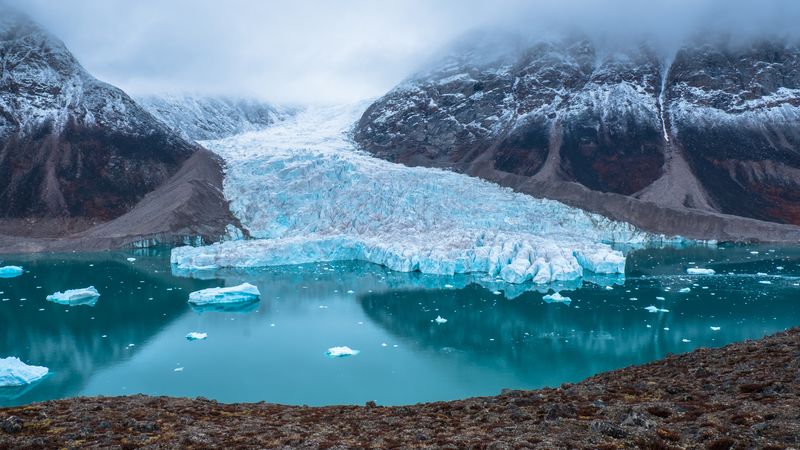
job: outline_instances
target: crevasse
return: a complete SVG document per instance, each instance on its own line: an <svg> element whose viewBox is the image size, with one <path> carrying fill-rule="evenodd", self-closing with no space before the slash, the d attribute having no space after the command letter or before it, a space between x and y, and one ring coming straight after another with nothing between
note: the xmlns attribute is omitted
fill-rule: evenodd
<svg viewBox="0 0 800 450"><path fill-rule="evenodd" d="M268 129L202 144L226 159L227 167L224 189L232 210L254 239L229 241L202 247L182 247L172 250L172 262L180 268L211 267L254 267L340 260L361 260L381 264L395 270L438 274L485 273L511 283L543 283L580 278L585 271L603 274L624 273L625 257L607 244L612 242L639 243L651 237L629 224L614 221L552 200L539 199L475 178L443 170L405 166L374 158L357 150L347 137L350 126L359 118L367 104L329 108L311 108Z"/></svg>

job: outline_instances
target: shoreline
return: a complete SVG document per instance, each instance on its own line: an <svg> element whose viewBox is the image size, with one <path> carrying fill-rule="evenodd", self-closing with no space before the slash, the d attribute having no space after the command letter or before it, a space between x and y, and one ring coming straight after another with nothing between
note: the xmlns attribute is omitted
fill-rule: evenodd
<svg viewBox="0 0 800 450"><path fill-rule="evenodd" d="M679 448L688 446L718 449L739 448L795 448L800 446L800 327L756 340L740 342L714 349L702 348L692 352L596 375L574 384L529 391L505 391L498 396L401 406L382 407L370 402L365 406L291 406L263 403L222 404L212 400L145 396L73 398L0 409L0 448L87 448L117 446L124 448L216 448L225 446L267 448L616 448Z"/></svg>

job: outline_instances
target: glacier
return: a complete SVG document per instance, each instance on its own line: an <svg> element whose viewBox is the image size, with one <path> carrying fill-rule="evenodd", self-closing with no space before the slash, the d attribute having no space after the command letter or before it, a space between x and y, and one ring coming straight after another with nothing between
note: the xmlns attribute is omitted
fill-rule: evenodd
<svg viewBox="0 0 800 450"><path fill-rule="evenodd" d="M210 288L197 291L191 292L189 296L189 303L200 306L217 304L246 303L254 302L259 299L260 293L259 289L253 285L246 282L236 286L217 288Z"/></svg>
<svg viewBox="0 0 800 450"><path fill-rule="evenodd" d="M585 273L624 274L625 256L610 243L643 244L655 238L633 226L554 201L522 194L480 179L440 169L406 166L375 158L357 149L348 136L352 127L369 103L342 106L310 108L268 129L201 143L226 161L224 192L233 212L252 239L226 241L199 247L186 246L173 249L170 260L180 271L207 267L257 267L344 260L360 260L380 264L397 271L442 274L480 273L516 284L531 282L537 284L580 279Z"/></svg>
<svg viewBox="0 0 800 450"><path fill-rule="evenodd" d="M16 357L8 357L6 358L0 358L0 387L15 387L28 385L37 382L46 376L50 372L47 367L27 365Z"/></svg>
<svg viewBox="0 0 800 450"><path fill-rule="evenodd" d="M46 300L59 304L72 306L81 305L94 306L99 298L100 294L94 286L90 286L86 288L73 289L55 293L47 296Z"/></svg>
<svg viewBox="0 0 800 450"><path fill-rule="evenodd" d="M4 266L0 268L0 278L9 278L16 277L22 275L24 271L22 267L18 266Z"/></svg>

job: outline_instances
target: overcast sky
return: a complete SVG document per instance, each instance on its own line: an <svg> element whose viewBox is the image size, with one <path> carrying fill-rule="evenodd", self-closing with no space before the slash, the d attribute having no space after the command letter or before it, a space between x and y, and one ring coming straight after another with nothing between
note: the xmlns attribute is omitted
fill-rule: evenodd
<svg viewBox="0 0 800 450"><path fill-rule="evenodd" d="M689 34L708 29L722 29L734 34L775 33L797 33L800 28L800 0L663 0L659 3L643 0L229 0L5 0L36 19L64 41L90 73L135 95L168 92L250 95L277 102L324 103L351 101L381 95L420 66L421 62L461 34L471 30L494 27L521 29L534 34L546 29L569 29L624 39L646 32L669 42L678 42Z"/></svg>

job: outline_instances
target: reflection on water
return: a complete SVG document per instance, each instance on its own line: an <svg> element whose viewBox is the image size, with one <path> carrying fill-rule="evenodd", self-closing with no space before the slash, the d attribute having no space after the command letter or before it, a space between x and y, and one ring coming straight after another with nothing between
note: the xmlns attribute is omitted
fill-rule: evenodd
<svg viewBox="0 0 800 450"><path fill-rule="evenodd" d="M665 355L757 337L800 324L800 249L760 247L691 248L643 250L631 254L626 278L602 278L550 287L510 285L471 275L443 277L413 273L401 273L362 263L336 263L241 271L171 273L167 251L137 252L134 263L126 260L130 253L6 257L2 263L23 265L27 273L17 278L0 280L0 356L18 356L30 364L49 366L53 375L28 389L0 390L0 406L77 395L110 395L138 393L207 397L225 401L266 401L301 404L363 403L368 400L396 404L494 394L503 388L532 388L581 379L598 372L657 359ZM255 283L263 294L261 300L237 311L192 309L186 302L189 291L236 284ZM91 285L102 293L95 306L64 306L45 301L46 294ZM362 352L345 360L325 358L327 348L346 345ZM543 302L542 294L556 289L572 299L570 304ZM687 267L713 268L717 276L687 276ZM208 340L189 342L183 337L190 331L208 332ZM652 305L670 312L649 314L644 308ZM447 323L435 323L437 315L447 319Z"/></svg>

